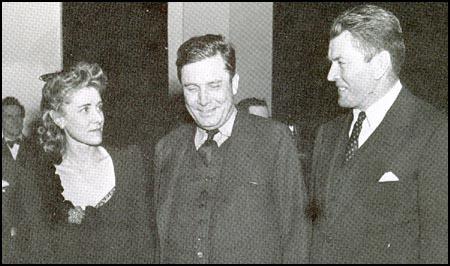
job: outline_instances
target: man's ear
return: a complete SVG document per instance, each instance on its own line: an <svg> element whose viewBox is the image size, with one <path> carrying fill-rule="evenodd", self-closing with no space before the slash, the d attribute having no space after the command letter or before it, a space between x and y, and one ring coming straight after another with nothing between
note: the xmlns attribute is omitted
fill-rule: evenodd
<svg viewBox="0 0 450 266"><path fill-rule="evenodd" d="M390 54L389 52L384 50L374 56L371 60L374 78L377 80L381 79L387 72L391 67L392 69L392 64Z"/></svg>
<svg viewBox="0 0 450 266"><path fill-rule="evenodd" d="M59 128L64 129L65 125L65 120L63 116L58 112L53 110L50 110L49 114L52 119Z"/></svg>
<svg viewBox="0 0 450 266"><path fill-rule="evenodd" d="M235 73L234 77L232 79L232 89L233 95L236 95L238 91L239 79L239 74L237 73Z"/></svg>

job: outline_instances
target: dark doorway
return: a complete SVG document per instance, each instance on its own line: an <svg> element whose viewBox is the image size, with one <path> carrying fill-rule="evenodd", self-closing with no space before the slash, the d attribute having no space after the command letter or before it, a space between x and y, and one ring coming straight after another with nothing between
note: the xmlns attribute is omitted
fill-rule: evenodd
<svg viewBox="0 0 450 266"><path fill-rule="evenodd" d="M65 69L80 61L95 62L99 64L107 74L109 80L107 89L103 97L105 113L104 143L109 144L121 145L136 144L154 144L165 132L165 125L168 119L165 104L168 100L167 35L167 3L63 3L62 21L63 25L63 64Z"/></svg>

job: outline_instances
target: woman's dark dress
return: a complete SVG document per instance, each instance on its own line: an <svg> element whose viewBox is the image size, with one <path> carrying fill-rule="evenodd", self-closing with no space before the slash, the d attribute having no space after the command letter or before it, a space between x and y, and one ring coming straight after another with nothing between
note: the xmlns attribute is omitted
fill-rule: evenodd
<svg viewBox="0 0 450 266"><path fill-rule="evenodd" d="M87 207L85 213L85 217L80 225L68 223L68 210L74 207L70 201L65 201L62 195L63 190L59 177L55 172L54 162L49 164L44 174L47 178L46 191L44 196L45 212L48 219L47 230L49 232L46 241L48 247L41 247L46 250L43 255L48 257L42 260L49 263L152 263L154 258L155 242L155 234L154 211L151 197L153 189L143 162L143 158L137 147L131 146L125 150L106 148L113 161L116 180L115 192L109 201L99 208Z"/></svg>

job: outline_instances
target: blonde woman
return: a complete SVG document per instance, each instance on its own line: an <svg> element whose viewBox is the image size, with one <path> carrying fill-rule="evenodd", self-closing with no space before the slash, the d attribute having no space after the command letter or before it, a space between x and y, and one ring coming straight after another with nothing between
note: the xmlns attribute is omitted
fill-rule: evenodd
<svg viewBox="0 0 450 266"><path fill-rule="evenodd" d="M41 109L43 124L39 131L41 144L44 150L54 158L42 175L48 183L45 198L46 212L50 226L51 262L66 263L145 263L152 262L154 242L152 208L149 199L151 188L147 185L148 181L141 154L134 146L123 149L102 146L102 138L104 122L103 105L101 94L106 90L107 76L97 64L82 63L78 64L69 71L60 73L48 80L43 89Z"/></svg>

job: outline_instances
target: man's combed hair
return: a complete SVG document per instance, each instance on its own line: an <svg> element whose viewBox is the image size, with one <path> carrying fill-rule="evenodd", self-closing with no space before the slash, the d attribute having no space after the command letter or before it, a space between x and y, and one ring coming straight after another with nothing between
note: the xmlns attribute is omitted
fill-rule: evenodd
<svg viewBox="0 0 450 266"><path fill-rule="evenodd" d="M2 99L2 107L7 106L18 106L20 108L21 112L21 117L24 118L25 116L25 110L24 106L20 103L18 99L14 97L4 97L6 98Z"/></svg>
<svg viewBox="0 0 450 266"><path fill-rule="evenodd" d="M379 7L372 5L361 5L353 8L345 12L335 19L332 26L330 34L330 40L347 30L351 33L353 37L357 39L358 43L356 44L365 54L366 61L370 61L376 54L384 50L388 51L390 54L394 73L399 76L405 55L405 47L402 30L400 23L396 16L392 13Z"/></svg>
<svg viewBox="0 0 450 266"><path fill-rule="evenodd" d="M80 62L69 71L59 73L47 81L42 90L41 110L42 114L42 126L38 128L39 140L40 142L46 152L56 152L63 153L65 144L65 136L64 131L57 126L50 115L50 111L61 111L61 106L73 92L83 88L90 87L94 88L102 93L106 87L107 83L107 78L105 74L98 64L91 64L84 62Z"/></svg>
<svg viewBox="0 0 450 266"><path fill-rule="evenodd" d="M176 63L177 67L177 72L178 78L181 82L181 71L182 67L188 64L197 62L220 54L224 60L226 69L229 73L231 78L235 76L236 70L236 61L235 50L232 44L226 41L224 37L220 35L207 34L207 35L193 37L181 45L178 50Z"/></svg>

